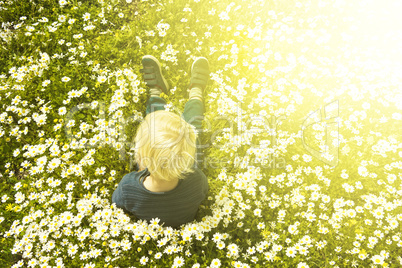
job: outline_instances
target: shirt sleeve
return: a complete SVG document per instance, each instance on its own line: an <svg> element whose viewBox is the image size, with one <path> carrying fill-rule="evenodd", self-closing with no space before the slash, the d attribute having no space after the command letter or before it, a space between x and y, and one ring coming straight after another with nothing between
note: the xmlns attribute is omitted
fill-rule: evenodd
<svg viewBox="0 0 402 268"><path fill-rule="evenodd" d="M207 196L209 189L208 179L204 173L200 170L199 170L201 177L202 191L204 195L204 199Z"/></svg>
<svg viewBox="0 0 402 268"><path fill-rule="evenodd" d="M125 207L126 203L123 194L123 188L125 183L127 179L127 175L126 177L125 175L118 185L115 191L113 192L112 197L112 203L115 203L118 208L121 208L126 209Z"/></svg>
<svg viewBox="0 0 402 268"><path fill-rule="evenodd" d="M204 195L207 196L209 189L208 178L204 175L205 178L204 183L205 181L204 186Z"/></svg>

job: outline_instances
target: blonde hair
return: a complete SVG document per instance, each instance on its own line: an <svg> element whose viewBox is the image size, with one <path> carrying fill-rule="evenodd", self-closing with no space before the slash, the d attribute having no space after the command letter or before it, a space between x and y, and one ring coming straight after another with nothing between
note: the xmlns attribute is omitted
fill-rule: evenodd
<svg viewBox="0 0 402 268"><path fill-rule="evenodd" d="M135 161L142 167L148 169L154 179L170 181L176 179L182 179L186 173L193 172L192 167L195 161L196 145L196 139L197 135L194 127L188 123L178 115L168 111L160 110L148 114L138 128L135 138Z"/></svg>

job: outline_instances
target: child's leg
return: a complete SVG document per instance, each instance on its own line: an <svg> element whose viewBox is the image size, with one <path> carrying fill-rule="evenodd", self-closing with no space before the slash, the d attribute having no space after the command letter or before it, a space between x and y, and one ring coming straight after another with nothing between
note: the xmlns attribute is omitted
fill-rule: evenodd
<svg viewBox="0 0 402 268"><path fill-rule="evenodd" d="M183 114L182 115L186 122L193 125L197 130L199 136L202 131L202 122L204 118L204 114L205 110L203 102L200 99L196 98L190 98L192 99L188 100L184 108ZM200 140L200 137L198 136L196 142L197 150L196 161L195 166L199 167L199 168L205 165L205 163L203 163L204 158L203 155L203 147Z"/></svg>
<svg viewBox="0 0 402 268"><path fill-rule="evenodd" d="M195 60L191 68L191 75L189 89L190 89L189 96L189 100L186 104L184 109L183 116L186 121L191 124L196 128L198 133L202 133L202 122L204 118L204 112L205 110L203 100L203 92L209 79L209 73L210 75L208 59L201 57ZM203 153L203 149L206 145L202 145L200 141L200 137L198 135L196 144L197 148L196 162L196 166L201 166L206 167L206 163L204 161Z"/></svg>
<svg viewBox="0 0 402 268"><path fill-rule="evenodd" d="M152 112L165 109L164 106L166 105L166 101L162 98L158 96L151 95L147 101L146 114L147 115Z"/></svg>
<svg viewBox="0 0 402 268"><path fill-rule="evenodd" d="M191 99L186 102L183 113L183 117L185 121L193 125L197 130L198 131L202 131L202 124L203 116L205 111L203 102L201 100L194 98Z"/></svg>

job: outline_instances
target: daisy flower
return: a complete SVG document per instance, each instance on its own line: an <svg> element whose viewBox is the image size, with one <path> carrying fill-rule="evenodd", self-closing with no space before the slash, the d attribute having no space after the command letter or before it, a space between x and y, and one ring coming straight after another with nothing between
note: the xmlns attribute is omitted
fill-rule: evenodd
<svg viewBox="0 0 402 268"><path fill-rule="evenodd" d="M67 82L71 80L69 77L63 76L65 77L62 77L61 81L63 82Z"/></svg>

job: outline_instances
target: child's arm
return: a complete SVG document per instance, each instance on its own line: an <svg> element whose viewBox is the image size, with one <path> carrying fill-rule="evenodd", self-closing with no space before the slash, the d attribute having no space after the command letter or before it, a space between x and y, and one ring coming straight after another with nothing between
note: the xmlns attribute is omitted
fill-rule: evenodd
<svg viewBox="0 0 402 268"><path fill-rule="evenodd" d="M123 185L125 181L126 176L124 176L120 183L118 185L115 191L113 192L112 197L112 203L115 203L117 207L121 208L126 209L125 206L125 201L123 195Z"/></svg>

